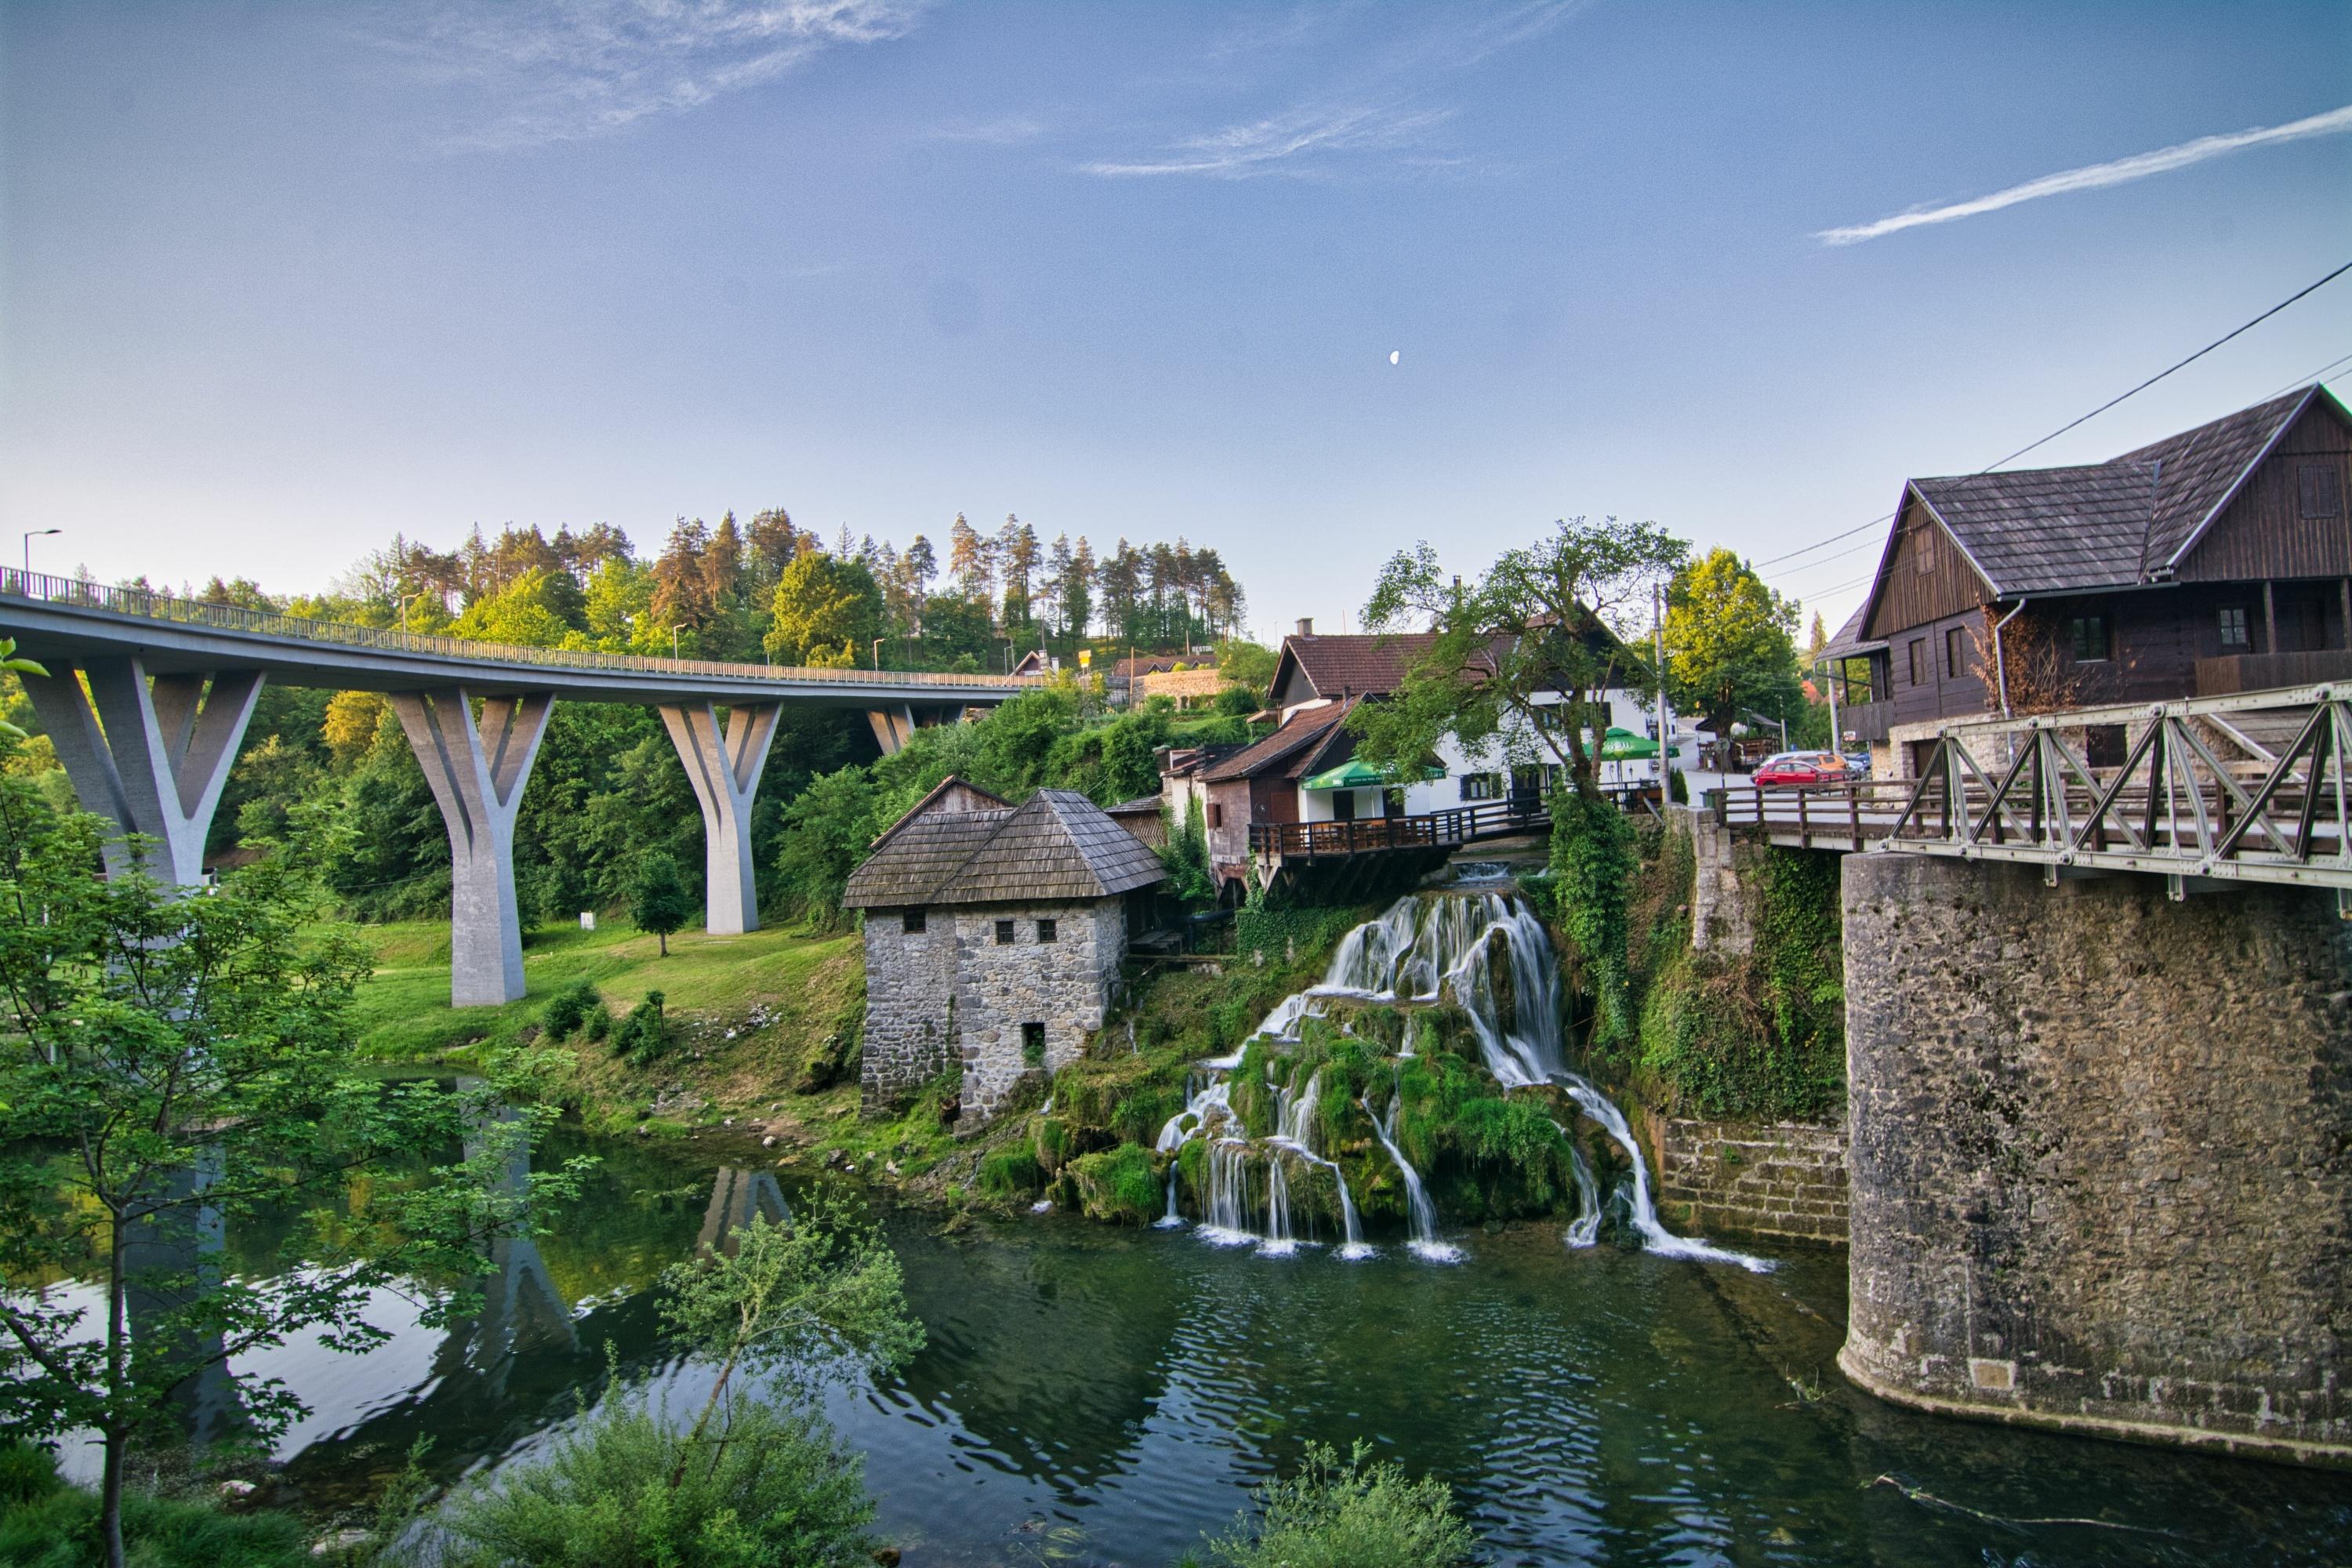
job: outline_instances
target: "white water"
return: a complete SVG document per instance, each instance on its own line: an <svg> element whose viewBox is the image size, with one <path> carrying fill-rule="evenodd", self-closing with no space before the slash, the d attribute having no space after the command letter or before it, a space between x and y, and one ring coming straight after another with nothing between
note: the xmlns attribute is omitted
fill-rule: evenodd
<svg viewBox="0 0 2352 1568"><path fill-rule="evenodd" d="M1309 1079L1305 1091L1293 1100L1287 1090L1283 1091L1282 1110L1277 1130L1270 1142L1313 1165L1328 1171L1337 1185L1345 1237L1337 1256L1351 1260L1372 1256L1376 1250L1363 1241L1357 1212L1344 1173L1338 1163L1318 1154L1312 1146L1323 1071L1319 1067ZM1276 1234L1269 1227L1269 1237Z"/></svg>
<svg viewBox="0 0 2352 1568"><path fill-rule="evenodd" d="M1436 1213L1415 1171L1394 1142L1392 1133L1399 1109L1399 1102L1392 1095L1386 1124L1373 1112L1368 1101L1360 1101L1368 1118L1371 1119L1377 1137L1405 1182L1412 1237L1408 1247L1416 1255L1433 1262L1457 1262L1465 1256L1459 1248L1436 1238Z"/></svg>

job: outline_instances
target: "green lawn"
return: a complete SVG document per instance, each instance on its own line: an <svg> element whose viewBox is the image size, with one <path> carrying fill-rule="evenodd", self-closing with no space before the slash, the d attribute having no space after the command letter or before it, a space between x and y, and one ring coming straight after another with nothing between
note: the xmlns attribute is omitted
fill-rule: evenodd
<svg viewBox="0 0 2352 1568"><path fill-rule="evenodd" d="M810 936L802 931L768 930L728 938L685 931L670 937L668 956L660 955L656 939L609 917L593 932L552 923L525 934L526 998L501 1007L452 1008L449 1004L448 928L446 921L394 923L359 928L377 956L377 969L359 994L356 1009L363 1053L385 1060L430 1060L450 1049L484 1041L509 1042L533 1024L551 993L579 979L593 984L615 1013L624 1013L651 989L663 992L668 1012L730 1021L765 1003L782 1028L834 1026L820 1002L837 999L845 969L856 967L860 943L855 935Z"/></svg>

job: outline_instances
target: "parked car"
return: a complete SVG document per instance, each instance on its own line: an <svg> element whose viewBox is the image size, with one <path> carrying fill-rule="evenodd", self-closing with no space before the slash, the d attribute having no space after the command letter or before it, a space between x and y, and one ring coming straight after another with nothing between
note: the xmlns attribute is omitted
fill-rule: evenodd
<svg viewBox="0 0 2352 1568"><path fill-rule="evenodd" d="M1759 787L1789 787L1843 783L1854 776L1847 761L1838 753L1827 752L1790 752L1771 755L1756 768L1752 779Z"/></svg>

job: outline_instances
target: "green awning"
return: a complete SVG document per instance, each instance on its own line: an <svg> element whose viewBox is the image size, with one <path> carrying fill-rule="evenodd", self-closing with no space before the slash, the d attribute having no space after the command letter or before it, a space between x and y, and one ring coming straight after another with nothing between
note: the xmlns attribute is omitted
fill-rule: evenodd
<svg viewBox="0 0 2352 1568"><path fill-rule="evenodd" d="M1658 750L1657 742L1637 732L1619 727L1612 727L1606 731L1599 749L1599 756L1605 761L1643 760L1655 758ZM1668 755L1679 756L1679 747L1668 747Z"/></svg>
<svg viewBox="0 0 2352 1568"><path fill-rule="evenodd" d="M1341 765L1303 780L1300 788L1311 790L1333 790L1383 786L1391 783L1380 771L1360 761L1352 760ZM1423 777L1434 779L1445 776L1443 768L1423 768Z"/></svg>

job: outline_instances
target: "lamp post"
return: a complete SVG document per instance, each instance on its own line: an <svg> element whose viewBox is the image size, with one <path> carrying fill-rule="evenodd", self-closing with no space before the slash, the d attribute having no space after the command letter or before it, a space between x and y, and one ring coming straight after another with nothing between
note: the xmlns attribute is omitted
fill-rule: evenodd
<svg viewBox="0 0 2352 1568"><path fill-rule="evenodd" d="M672 656L674 660L678 659L678 634L683 628L684 623L674 626L671 629L672 636L673 652Z"/></svg>
<svg viewBox="0 0 2352 1568"><path fill-rule="evenodd" d="M26 531L23 536L24 563L24 575L28 579L30 574L29 561L29 542L32 537L56 535L63 532L62 528L50 528Z"/></svg>
<svg viewBox="0 0 2352 1568"><path fill-rule="evenodd" d="M410 631L408 609L410 605L423 597L427 591L421 589L414 593L402 596L399 601L399 607L401 615L401 628L404 636Z"/></svg>
<svg viewBox="0 0 2352 1568"><path fill-rule="evenodd" d="M883 638L878 637L872 640L872 667L875 671L878 672L879 668L878 658L879 646Z"/></svg>

